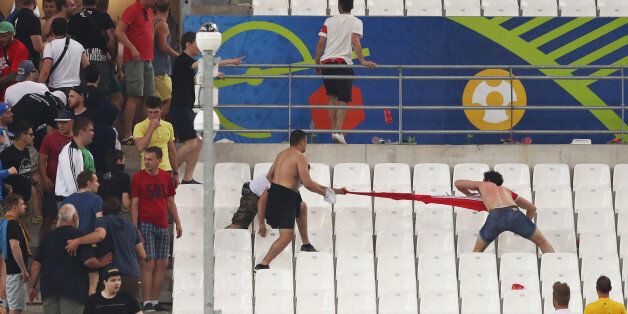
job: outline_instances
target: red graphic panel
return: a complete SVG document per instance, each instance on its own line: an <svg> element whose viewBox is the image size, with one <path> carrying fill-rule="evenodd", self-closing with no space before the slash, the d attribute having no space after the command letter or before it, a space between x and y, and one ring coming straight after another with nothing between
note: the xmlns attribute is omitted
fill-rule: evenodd
<svg viewBox="0 0 628 314"><path fill-rule="evenodd" d="M324 109L310 109L311 113L316 129L331 129L332 125L328 111ZM356 128L359 124L365 120L365 114L364 109L352 110L348 110L342 128L349 130ZM309 98L309 105L329 105L329 100L324 86L320 86ZM351 106L362 107L363 103L361 90L359 87L353 86L352 91L352 101L347 105Z"/></svg>

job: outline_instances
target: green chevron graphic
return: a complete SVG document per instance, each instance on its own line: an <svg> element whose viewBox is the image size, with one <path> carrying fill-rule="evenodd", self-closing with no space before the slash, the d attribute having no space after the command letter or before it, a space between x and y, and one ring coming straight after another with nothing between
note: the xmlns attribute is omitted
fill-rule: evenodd
<svg viewBox="0 0 628 314"><path fill-rule="evenodd" d="M532 65L538 66L547 65L559 65L557 59L562 57L628 23L628 18L618 18L559 48L547 54L543 53L538 47L567 33L589 22L592 18L577 18L529 42L521 38L523 34L547 22L553 18L534 18L510 31L501 26L499 20L476 17L451 17L450 19L474 31L495 42ZM553 80L583 106L608 106L589 86L597 80ZM600 48L573 62L572 65L588 65L611 53L628 45L628 35L624 35L619 39ZM615 112L607 110L589 110L592 114L610 130L620 130L623 124L624 128L628 129L628 127ZM542 73L548 76L573 76L574 69L541 69ZM618 70L602 69L594 72L591 76L610 76ZM616 61L612 65L628 65L628 56Z"/></svg>

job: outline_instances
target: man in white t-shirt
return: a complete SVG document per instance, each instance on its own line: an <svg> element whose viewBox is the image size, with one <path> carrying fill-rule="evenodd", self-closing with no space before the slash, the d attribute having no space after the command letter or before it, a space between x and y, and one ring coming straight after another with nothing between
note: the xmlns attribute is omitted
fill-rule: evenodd
<svg viewBox="0 0 628 314"><path fill-rule="evenodd" d="M43 83L47 83L51 90L62 90L67 93L70 88L80 85L80 69L85 67L90 63L82 45L76 41L67 37L67 21L62 18L56 18L52 23L51 29L53 40L44 46L43 57L39 82ZM68 47L65 54L63 54L66 45ZM54 66L58 61L58 67Z"/></svg>
<svg viewBox="0 0 628 314"><path fill-rule="evenodd" d="M340 14L326 19L322 28L319 33L319 40L316 49L316 55L315 60L316 64L333 65L352 65L352 51L354 49L360 63L369 68L373 68L378 65L374 62L365 60L363 55L360 40L363 35L363 22L350 14L353 7L353 0L338 0L338 8ZM352 99L352 79L330 79L323 79L330 106L347 106ZM341 130L346 116L346 109L329 109L332 127L335 130ZM348 67L339 67L337 68L317 68L315 73L325 75L354 76L353 70ZM346 144L343 133L332 133L332 139L336 142Z"/></svg>
<svg viewBox="0 0 628 314"><path fill-rule="evenodd" d="M22 99L22 97L28 94L39 94L43 95L49 91L46 85L41 83L38 83L39 73L31 60L24 60L19 64L16 78L15 79L16 83L7 88L5 94L5 101L11 108Z"/></svg>

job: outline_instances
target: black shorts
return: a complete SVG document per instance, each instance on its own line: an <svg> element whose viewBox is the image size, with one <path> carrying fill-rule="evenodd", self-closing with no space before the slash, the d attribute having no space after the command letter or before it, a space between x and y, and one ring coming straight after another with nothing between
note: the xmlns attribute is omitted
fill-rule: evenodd
<svg viewBox="0 0 628 314"><path fill-rule="evenodd" d="M183 108L172 106L169 113L169 119L173 126L175 134L175 136L179 141L184 142L198 137L195 129L194 128L194 121L195 115L194 111L190 108Z"/></svg>
<svg viewBox="0 0 628 314"><path fill-rule="evenodd" d="M272 183L268 191L268 199L266 205L265 217L268 224L274 229L294 229L295 218L299 218L300 206L302 200L300 194L293 190L277 184Z"/></svg>
<svg viewBox="0 0 628 314"><path fill-rule="evenodd" d="M352 99L352 79L324 79L323 82L326 89L326 94L330 96L337 96L338 100L344 102L350 102ZM322 75L354 76L354 71L350 68L346 67L344 68L322 68L321 71ZM337 63L327 63L330 64L339 64Z"/></svg>
<svg viewBox="0 0 628 314"><path fill-rule="evenodd" d="M42 195L42 216L47 218L56 219L58 215L59 203L63 200L56 196L54 192L44 191Z"/></svg>

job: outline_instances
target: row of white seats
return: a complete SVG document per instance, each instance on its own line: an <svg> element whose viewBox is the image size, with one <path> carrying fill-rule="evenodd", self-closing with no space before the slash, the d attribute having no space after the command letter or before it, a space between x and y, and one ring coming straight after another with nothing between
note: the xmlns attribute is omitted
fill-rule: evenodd
<svg viewBox="0 0 628 314"><path fill-rule="evenodd" d="M461 179L481 180L484 172L491 169L487 164L477 163L468 163L456 164L453 168L453 179L448 165L436 163L421 163L414 166L414 177L412 178L408 164L398 163L381 163L375 165L372 182L369 165L361 163L339 163L334 166L333 182L334 186L377 187L394 187L410 188L414 191L436 188L451 191L453 181ZM531 186L534 191L550 187L572 187L570 170L567 164L536 164L533 169L533 180L530 179L530 168L524 164L496 164L493 169L501 173L504 178L504 186L510 187ZM574 167L573 191L593 187L611 187L611 174L609 166L604 164L579 164ZM215 186L240 186L251 179L251 170L247 163L218 163L215 167L214 176ZM614 167L613 174L613 190L628 189L628 164L619 164ZM311 177L321 180L323 184L331 183L330 167L324 164L312 163ZM270 163L259 163L254 167L254 177L264 175L270 167Z"/></svg>
<svg viewBox="0 0 628 314"><path fill-rule="evenodd" d="M599 9L599 16L626 16L628 12L628 5L622 0L597 0L597 7L595 0L526 0L521 0L521 4L516 0L393 0L355 0L352 12L356 16L366 15L367 11L370 16L443 16L443 10L446 16L519 16L521 11L521 16L560 16L577 16L596 16ZM329 10L329 14L333 15L338 14L337 0L309 0L252 0L253 15L288 15L289 11L293 15L327 15Z"/></svg>

